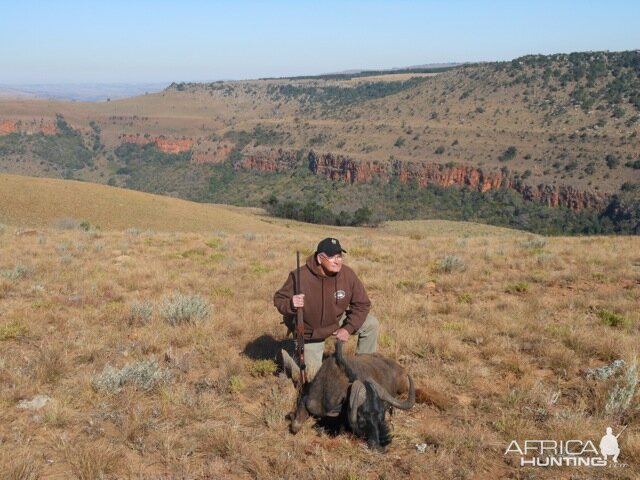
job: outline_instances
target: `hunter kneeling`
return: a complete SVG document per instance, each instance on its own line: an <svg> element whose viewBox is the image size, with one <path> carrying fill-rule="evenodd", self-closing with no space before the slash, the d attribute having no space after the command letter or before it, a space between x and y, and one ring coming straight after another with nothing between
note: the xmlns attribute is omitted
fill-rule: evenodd
<svg viewBox="0 0 640 480"><path fill-rule="evenodd" d="M376 351L379 322L374 316L369 314L371 303L363 285L353 270L343 263L343 254L347 253L336 238L326 238L319 243L315 252L307 258L304 266L299 269L299 278L295 270L290 273L285 283L274 295L274 304L284 318L284 322L291 332L295 332L297 309L303 309L304 339L304 356L308 380L311 380L322 364L326 338L334 336L341 341L347 341L350 335L358 334L357 353L372 353ZM296 287L296 280L299 280L299 291Z"/></svg>

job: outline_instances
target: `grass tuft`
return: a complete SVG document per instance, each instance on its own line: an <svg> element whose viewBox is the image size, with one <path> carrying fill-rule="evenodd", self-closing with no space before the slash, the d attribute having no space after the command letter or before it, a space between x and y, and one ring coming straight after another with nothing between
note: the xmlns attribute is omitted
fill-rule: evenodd
<svg viewBox="0 0 640 480"><path fill-rule="evenodd" d="M0 327L0 340L4 340L22 338L28 334L28 327L18 320L15 320L11 322Z"/></svg>
<svg viewBox="0 0 640 480"><path fill-rule="evenodd" d="M114 478L112 474L117 473L122 461L122 455L113 447L104 441L91 443L82 441L77 441L71 444L69 440L65 438L61 438L59 444L55 447L62 455L69 466L73 477L79 480L89 480L107 478Z"/></svg>
<svg viewBox="0 0 640 480"><path fill-rule="evenodd" d="M13 480L37 480L41 478L42 470L38 460L32 456L26 457L20 456L16 458L13 454L6 460L8 460L7 464L0 468L1 478Z"/></svg>
<svg viewBox="0 0 640 480"><path fill-rule="evenodd" d="M153 311L153 305L149 302L135 302L130 305L130 309L128 317L128 321L129 325L144 325L148 323L152 315Z"/></svg>
<svg viewBox="0 0 640 480"><path fill-rule="evenodd" d="M507 294L508 293L514 294L521 293L525 293L529 291L530 287L529 283L525 281L521 281L514 284L508 285L505 290Z"/></svg>

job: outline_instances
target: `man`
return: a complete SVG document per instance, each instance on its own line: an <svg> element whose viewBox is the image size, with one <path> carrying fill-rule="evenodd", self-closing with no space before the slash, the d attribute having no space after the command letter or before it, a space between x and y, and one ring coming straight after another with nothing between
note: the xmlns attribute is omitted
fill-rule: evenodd
<svg viewBox="0 0 640 480"><path fill-rule="evenodd" d="M620 434L615 437L612 433L612 428L607 426L606 431L606 435L601 438L600 445L601 454L606 462L609 455L613 456L613 462L617 463L620 450L617 439Z"/></svg>
<svg viewBox="0 0 640 480"><path fill-rule="evenodd" d="M363 285L351 268L343 264L343 254L347 253L336 238L326 238L318 244L315 253L308 257L304 266L300 268L300 284L302 293L295 294L296 271L292 271L284 285L274 295L274 305L284 317L284 322L291 331L295 331L296 312L299 307L304 310L304 355L308 378L312 378L321 366L325 339L332 336L346 342L351 334L358 334L357 353L374 353L376 349L379 321L369 313L371 303Z"/></svg>

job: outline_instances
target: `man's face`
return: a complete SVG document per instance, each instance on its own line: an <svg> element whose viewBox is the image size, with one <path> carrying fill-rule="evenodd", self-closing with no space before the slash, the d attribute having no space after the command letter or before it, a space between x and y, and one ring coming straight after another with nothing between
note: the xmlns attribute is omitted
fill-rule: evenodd
<svg viewBox="0 0 640 480"><path fill-rule="evenodd" d="M342 252L329 257L326 253L319 253L318 256L318 260L325 274L332 275L337 273L342 269L343 261Z"/></svg>

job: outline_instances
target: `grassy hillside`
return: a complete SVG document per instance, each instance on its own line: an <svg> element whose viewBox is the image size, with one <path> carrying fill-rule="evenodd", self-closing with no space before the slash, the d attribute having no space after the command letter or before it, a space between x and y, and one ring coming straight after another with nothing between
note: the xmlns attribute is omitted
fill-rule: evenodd
<svg viewBox="0 0 640 480"><path fill-rule="evenodd" d="M640 446L637 374L640 286L640 239L636 237L545 238L477 224L436 221L389 222L378 228L331 228L280 221L267 223L250 211L221 208L86 184L2 176L0 192L13 191L0 202L0 402L0 477L5 478L338 478L450 478L629 479L640 475ZM294 266L296 249L308 254L325 235L337 235L349 253L345 260L363 279L382 327L378 350L404 363L419 385L434 388L451 400L444 410L423 404L392 416L394 440L386 454L369 451L360 440L346 433L335 436L309 422L298 436L289 435L285 418L297 395L290 381L277 374L277 351L290 345L271 298ZM504 453L511 440L537 439L598 441L610 425L616 434L627 425L620 442L620 468L569 467L521 468L518 455ZM50 227L59 213L101 224L102 230ZM35 209L35 191L42 192L42 205L66 198L38 216L6 218L7 211L28 213ZM617 359L626 363L606 378L590 370L609 365ZM48 402L34 411L24 403L46 394ZM24 235L25 224L36 230ZM166 214L155 217L159 206Z"/></svg>
<svg viewBox="0 0 640 480"><path fill-rule="evenodd" d="M232 232L251 230L257 232L280 230L273 221L245 214L251 210L218 205L198 204L170 197L154 195L112 187L82 182L28 177L0 174L0 222L26 228L52 227L62 225L77 226L84 221L87 229L116 230L130 229L193 232L209 232L220 229Z"/></svg>
<svg viewBox="0 0 640 480"><path fill-rule="evenodd" d="M194 84L173 84L161 93L102 103L0 100L0 121L19 131L0 136L0 171L8 173L79 179L188 198L239 204L238 161L262 149L282 149L303 159L297 167L304 169L307 152L338 154L354 161L386 166L399 162L434 163L444 167L467 164L527 186L569 187L578 192L607 196L599 215L607 211L606 219L558 220L561 232L632 232L640 223L638 215L640 172L639 52L593 52L521 57L512 61L465 65L441 70L366 74ZM380 197L393 197L375 185L368 198L354 188L343 196L358 197L378 210L374 213L392 219L405 218L394 207L381 208ZM292 191L270 172L261 173L267 178L256 183L269 183L279 200L287 200L287 195L306 196L301 190ZM422 208L406 209L417 218L433 218L431 213L449 209L433 198L421 201ZM565 213L538 212L509 202L505 213L524 210L527 217L566 217ZM209 188L229 168L226 196ZM526 223L512 219L498 223L542 232L537 221ZM39 126L62 124L70 128L59 128L54 137L38 132ZM158 142L189 145L177 153L162 150ZM495 221L483 215L448 218ZM336 216L343 205L324 204ZM488 209L499 210L499 204L487 197ZM251 196L252 206L259 206L262 199ZM323 189L336 188L326 180Z"/></svg>

